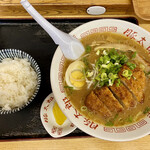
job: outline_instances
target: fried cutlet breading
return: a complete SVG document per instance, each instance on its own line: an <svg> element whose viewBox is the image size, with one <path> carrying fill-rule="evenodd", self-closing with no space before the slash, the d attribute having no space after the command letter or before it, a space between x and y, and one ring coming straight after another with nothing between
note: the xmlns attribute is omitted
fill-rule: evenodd
<svg viewBox="0 0 150 150"><path fill-rule="evenodd" d="M110 111L114 113L115 112L121 112L123 109L123 107L119 102L114 96L110 90L109 91L108 87L104 86L106 87L103 87L100 89L94 91L97 96L107 107Z"/></svg>
<svg viewBox="0 0 150 150"><path fill-rule="evenodd" d="M121 83L118 87L116 84L117 83L113 84L114 85L109 87L110 89L118 100L122 103L123 103L123 105L127 108L131 107L135 107L136 103L136 102L133 96L129 90L122 84Z"/></svg>
<svg viewBox="0 0 150 150"><path fill-rule="evenodd" d="M85 104L88 108L89 109L93 111L93 110L100 113L101 114L105 117L108 118L106 117L111 117L112 115L109 109L105 106L103 102L99 100L99 99L95 94L93 91L86 97Z"/></svg>
<svg viewBox="0 0 150 150"><path fill-rule="evenodd" d="M124 84L133 94L136 98L138 102L143 103L144 101L144 90L146 82L146 78L144 73L141 69L137 67L133 70L129 69L129 66L128 68L125 64L122 68L123 69L119 72L119 76L121 80ZM128 70L132 71L132 75L130 79L125 78L127 77L122 76L122 74L124 70Z"/></svg>

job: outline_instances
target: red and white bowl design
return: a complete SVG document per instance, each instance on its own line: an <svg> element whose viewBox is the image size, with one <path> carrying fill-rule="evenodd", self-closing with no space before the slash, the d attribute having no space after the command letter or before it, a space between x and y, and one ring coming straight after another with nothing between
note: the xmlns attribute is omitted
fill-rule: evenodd
<svg viewBox="0 0 150 150"><path fill-rule="evenodd" d="M48 95L43 102L41 108L40 113L41 121L43 125L46 130L52 137L57 138L65 136L72 132L76 129L76 126L71 122L67 119L65 121L62 125L58 125L56 122L53 112L53 107L56 101L55 100L53 93L52 93Z"/></svg>
<svg viewBox="0 0 150 150"><path fill-rule="evenodd" d="M140 138L150 133L150 114L147 114L147 117L133 124L128 125L119 127L107 127L96 123L90 120L83 116L75 109L71 103L71 102L66 96L64 92L62 77L63 68L65 59L59 47L58 47L55 53L52 61L50 73L51 83L52 89L55 96L57 102L59 106L72 123L74 124L80 129L88 134L93 136L99 138L112 141L128 141ZM93 33L100 32L114 32L122 34L130 38L135 40L143 46L149 51L150 51L150 33L138 26L128 22L120 20L114 19L100 19L102 20L97 20L86 23L80 26L73 30L70 34L79 39Z"/></svg>

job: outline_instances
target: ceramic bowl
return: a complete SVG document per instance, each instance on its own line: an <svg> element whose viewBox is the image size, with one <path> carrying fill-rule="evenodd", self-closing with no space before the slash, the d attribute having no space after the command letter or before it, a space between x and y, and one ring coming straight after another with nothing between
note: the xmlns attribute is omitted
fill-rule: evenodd
<svg viewBox="0 0 150 150"><path fill-rule="evenodd" d="M0 50L0 63L3 59L8 58L25 58L29 61L27 62L30 62L32 68L33 68L37 75L37 85L35 90L33 94L29 100L26 102L28 103L26 103L20 107L14 108L10 110L2 110L4 109L0 108L0 114L9 114L22 110L22 109L30 104L36 96L39 90L41 81L41 74L40 69L37 63L32 56L31 56L25 52L24 52L20 50L14 49L2 49L4 50Z"/></svg>
<svg viewBox="0 0 150 150"><path fill-rule="evenodd" d="M71 120L66 119L64 123L61 125L60 125L57 123L53 113L53 108L56 101L54 97L53 93L52 93L48 95L43 102L40 110L40 115L41 121L43 125L46 130L51 136L55 138L59 138L67 135L74 131L76 128L76 126L71 122L69 121Z"/></svg>
<svg viewBox="0 0 150 150"><path fill-rule="evenodd" d="M140 138L150 133L150 114L147 114L147 116L139 121L135 123L124 126L116 127L109 127L98 124L81 115L73 106L71 102L67 97L65 94L63 86L62 75L64 64L65 58L62 53L59 47L58 47L54 55L51 66L50 74L51 82L52 89L56 100L59 106L67 117L69 118L71 122L77 126L80 129L90 135L101 139L112 141L128 141ZM128 37L137 41L149 51L150 49L150 33L143 29L139 26L125 21L114 19L99 19L101 20L97 20L86 23L80 26L73 30L70 34L79 39L83 38L84 37L93 33L102 32L109 32L118 33Z"/></svg>

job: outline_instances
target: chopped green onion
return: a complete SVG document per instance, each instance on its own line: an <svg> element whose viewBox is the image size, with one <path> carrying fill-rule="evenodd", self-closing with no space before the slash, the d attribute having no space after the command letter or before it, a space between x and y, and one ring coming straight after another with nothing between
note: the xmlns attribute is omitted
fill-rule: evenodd
<svg viewBox="0 0 150 150"><path fill-rule="evenodd" d="M69 86L64 86L64 88L66 88L68 90L69 94L72 94L73 90L74 90L73 87Z"/></svg>
<svg viewBox="0 0 150 150"><path fill-rule="evenodd" d="M119 65L119 63L115 63L114 65Z"/></svg>
<svg viewBox="0 0 150 150"><path fill-rule="evenodd" d="M108 55L108 54L105 49L103 52L104 55Z"/></svg>
<svg viewBox="0 0 150 150"><path fill-rule="evenodd" d="M113 126L116 119L118 118L119 114L116 114L113 119L112 119L108 121L107 121L105 125L108 126Z"/></svg>
<svg viewBox="0 0 150 150"><path fill-rule="evenodd" d="M128 57L123 53L119 53L113 48L111 49L100 49L96 52L98 56L100 53L100 56L96 62L95 66L96 74L93 80L95 86L93 87L99 86L101 87L105 85L108 86L112 86L114 83L118 78L118 74L121 69L122 65L123 65L128 62ZM128 79L130 79L132 75L132 73L129 69L128 71L123 72L123 75ZM119 87L120 83L121 83L119 79L116 84L117 87L118 85ZM135 64L132 64L131 67L132 67L131 69L135 68ZM89 72L88 75L89 76L90 76Z"/></svg>
<svg viewBox="0 0 150 150"><path fill-rule="evenodd" d="M134 117L130 116L126 119L127 122L132 123L133 122L133 118Z"/></svg>
<svg viewBox="0 0 150 150"><path fill-rule="evenodd" d="M118 117L119 115L120 114L116 114L113 120L115 121Z"/></svg>
<svg viewBox="0 0 150 150"><path fill-rule="evenodd" d="M150 111L150 107L146 107L144 111L142 112L145 114L149 112Z"/></svg>
<svg viewBox="0 0 150 150"><path fill-rule="evenodd" d="M135 81L136 79L136 77L132 76Z"/></svg>
<svg viewBox="0 0 150 150"><path fill-rule="evenodd" d="M100 55L100 50L97 50L96 55Z"/></svg>
<svg viewBox="0 0 150 150"><path fill-rule="evenodd" d="M113 84L112 80L110 78L109 80L109 86L112 86Z"/></svg>
<svg viewBox="0 0 150 150"><path fill-rule="evenodd" d="M87 107L86 106L82 106L81 109L81 111L87 111Z"/></svg>
<svg viewBox="0 0 150 150"><path fill-rule="evenodd" d="M92 77L93 76L93 72L91 71L92 72L87 72L87 77Z"/></svg>
<svg viewBox="0 0 150 150"><path fill-rule="evenodd" d="M107 121L105 125L108 126L113 126L115 124L111 121L108 121L108 123Z"/></svg>
<svg viewBox="0 0 150 150"><path fill-rule="evenodd" d="M107 74L106 73L102 73L101 76L102 81L103 80L107 79Z"/></svg>
<svg viewBox="0 0 150 150"><path fill-rule="evenodd" d="M132 62L128 62L126 63L128 67L132 70L134 70L136 68L136 64L130 63Z"/></svg>
<svg viewBox="0 0 150 150"><path fill-rule="evenodd" d="M109 73L108 76L111 80L113 77L113 73Z"/></svg>
<svg viewBox="0 0 150 150"><path fill-rule="evenodd" d="M101 68L107 68L108 70L108 65L104 64L100 65L103 67Z"/></svg>
<svg viewBox="0 0 150 150"><path fill-rule="evenodd" d="M73 89L73 87L69 86L64 86L64 88Z"/></svg>
<svg viewBox="0 0 150 150"><path fill-rule="evenodd" d="M134 52L132 56L131 57L132 59L136 57L137 52Z"/></svg>
<svg viewBox="0 0 150 150"><path fill-rule="evenodd" d="M88 66L89 68L89 62L87 58L85 57L83 58L82 59L82 60L87 68Z"/></svg>
<svg viewBox="0 0 150 150"><path fill-rule="evenodd" d="M94 90L98 84L98 81L95 81L94 86Z"/></svg>
<svg viewBox="0 0 150 150"><path fill-rule="evenodd" d="M132 72L129 70L124 70L122 74L122 76L127 77L125 78L130 79L132 75Z"/></svg>
<svg viewBox="0 0 150 150"><path fill-rule="evenodd" d="M120 64L124 64L128 61L128 57L126 55L122 55L120 59Z"/></svg>
<svg viewBox="0 0 150 150"><path fill-rule="evenodd" d="M106 55L104 56L103 57L103 62L104 64L108 64L110 61L110 57Z"/></svg>
<svg viewBox="0 0 150 150"><path fill-rule="evenodd" d="M149 72L145 72L144 71L145 75L150 75L150 71Z"/></svg>
<svg viewBox="0 0 150 150"><path fill-rule="evenodd" d="M116 86L119 87L121 83L120 79L117 79L117 81Z"/></svg>
<svg viewBox="0 0 150 150"><path fill-rule="evenodd" d="M101 79L99 75L95 77L95 80L100 81L101 81Z"/></svg>
<svg viewBox="0 0 150 150"><path fill-rule="evenodd" d="M117 79L118 77L118 75L117 74L109 73L108 76L110 79Z"/></svg>
<svg viewBox="0 0 150 150"><path fill-rule="evenodd" d="M88 116L93 117L94 114L91 110L88 114Z"/></svg>
<svg viewBox="0 0 150 150"><path fill-rule="evenodd" d="M99 84L100 87L104 86L105 82L104 81L100 81Z"/></svg>
<svg viewBox="0 0 150 150"><path fill-rule="evenodd" d="M91 51L91 46L87 45L85 49L86 54L87 53L90 53Z"/></svg>

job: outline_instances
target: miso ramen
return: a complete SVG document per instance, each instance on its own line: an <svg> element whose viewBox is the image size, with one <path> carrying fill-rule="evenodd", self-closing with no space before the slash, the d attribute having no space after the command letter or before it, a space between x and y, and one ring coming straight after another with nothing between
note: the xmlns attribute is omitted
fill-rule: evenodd
<svg viewBox="0 0 150 150"><path fill-rule="evenodd" d="M64 84L64 88L68 98L69 98L76 109L83 115L97 123L102 124L106 126L120 126L132 123L137 121L143 118L150 110L150 57L146 49L145 49L139 44L135 41L129 38L119 34L106 32L107 33L95 33L80 39L85 48L85 53L78 60L74 61L66 60L65 63L63 72Z"/></svg>

